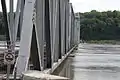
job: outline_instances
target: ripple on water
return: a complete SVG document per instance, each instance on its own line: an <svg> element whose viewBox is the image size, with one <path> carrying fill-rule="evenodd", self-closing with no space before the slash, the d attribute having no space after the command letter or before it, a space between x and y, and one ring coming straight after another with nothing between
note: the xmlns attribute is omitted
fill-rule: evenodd
<svg viewBox="0 0 120 80"><path fill-rule="evenodd" d="M106 45L108 44L104 45L90 44L81 44L80 46L79 44L79 49L73 53L75 53L75 58L74 56L73 61L71 65L72 66L73 66L72 72L73 70L74 74L74 79L72 80L120 80L120 45Z"/></svg>

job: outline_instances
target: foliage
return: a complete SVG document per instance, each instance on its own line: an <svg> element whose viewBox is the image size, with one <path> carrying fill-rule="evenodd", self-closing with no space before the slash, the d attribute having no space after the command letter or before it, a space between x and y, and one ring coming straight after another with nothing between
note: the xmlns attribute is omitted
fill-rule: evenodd
<svg viewBox="0 0 120 80"><path fill-rule="evenodd" d="M81 39L86 40L119 40L120 38L120 12L115 10L113 11L99 12L95 10L93 10L90 12L80 13L81 23Z"/></svg>
<svg viewBox="0 0 120 80"><path fill-rule="evenodd" d="M6 40L5 35L5 30L6 32L5 27L4 23L5 25L4 21L3 14L4 13L0 12L0 41L5 41ZM20 40L20 28L18 27L17 41L18 40ZM8 15L9 17L9 12Z"/></svg>
<svg viewBox="0 0 120 80"><path fill-rule="evenodd" d="M0 35L5 35L5 27L3 17L2 12L0 12Z"/></svg>

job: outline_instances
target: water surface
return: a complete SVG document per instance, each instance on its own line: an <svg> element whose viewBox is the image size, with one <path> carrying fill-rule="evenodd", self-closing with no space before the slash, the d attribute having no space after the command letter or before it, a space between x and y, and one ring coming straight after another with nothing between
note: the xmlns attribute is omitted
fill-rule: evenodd
<svg viewBox="0 0 120 80"><path fill-rule="evenodd" d="M67 57L69 58L65 61L64 65L61 65L61 67L57 69L55 73L59 73L59 75L63 76L68 77L72 80L120 80L120 45L113 45L107 44L103 45L93 44L80 44L78 48L78 50L74 51L75 57Z"/></svg>

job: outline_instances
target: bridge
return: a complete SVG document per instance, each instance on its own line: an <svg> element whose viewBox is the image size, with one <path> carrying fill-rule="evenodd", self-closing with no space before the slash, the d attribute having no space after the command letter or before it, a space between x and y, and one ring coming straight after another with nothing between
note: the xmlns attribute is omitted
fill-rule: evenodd
<svg viewBox="0 0 120 80"><path fill-rule="evenodd" d="M17 75L21 75L24 72L30 70L34 70L41 71L47 73L52 73L67 57L74 49L79 43L80 39L80 24L79 15L76 15L73 10L72 4L67 0L17 0L17 4L15 12L14 13L14 8L15 6L13 5L15 0L10 0L9 10L9 14L7 14L7 11L6 4L5 0L1 0L1 4L3 12L4 20L6 31L6 42L8 42L4 44L7 46L1 46L12 50L16 53L11 53L17 55L17 56L13 65L12 63L10 70L11 74L17 73ZM16 48L16 41L18 46L18 50ZM12 45L12 47L8 46Z"/></svg>

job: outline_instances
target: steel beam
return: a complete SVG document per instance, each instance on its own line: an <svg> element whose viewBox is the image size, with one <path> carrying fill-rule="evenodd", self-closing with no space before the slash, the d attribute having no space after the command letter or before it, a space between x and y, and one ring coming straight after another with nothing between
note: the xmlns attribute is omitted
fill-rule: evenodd
<svg viewBox="0 0 120 80"><path fill-rule="evenodd" d="M50 30L50 20L49 7L49 0L45 0L45 36L46 46L46 50L47 64L47 68L51 68L52 67L51 60L52 62L51 57L51 43Z"/></svg>
<svg viewBox="0 0 120 80"><path fill-rule="evenodd" d="M72 4L69 4L69 44L68 45L70 50L71 48L71 33L72 21L72 11L71 7L72 9Z"/></svg>
<svg viewBox="0 0 120 80"><path fill-rule="evenodd" d="M56 21L56 37L55 35L56 39L56 48L55 46L56 50L56 51L55 55L56 54L55 58L55 62L57 62L59 58L59 46L60 48L59 43L60 39L59 41L60 36L59 35L59 29L60 29L59 25L60 27L59 22L59 0L55 0L57 1L56 4L57 8L56 6L57 10Z"/></svg>
<svg viewBox="0 0 120 80"><path fill-rule="evenodd" d="M23 1L24 0L18 0L17 2L17 6L15 14L15 18L13 24L13 41L15 42L17 38L18 29L19 25L18 26L20 17L21 4Z"/></svg>
<svg viewBox="0 0 120 80"><path fill-rule="evenodd" d="M53 53L53 63L56 62L57 62L58 58L58 54L57 56L58 52L58 45L57 47L58 41L57 43L58 31L57 20L57 16L58 4L57 5L58 0L53 0L53 16L54 14L53 19L53 51L52 49Z"/></svg>
<svg viewBox="0 0 120 80"><path fill-rule="evenodd" d="M44 42L45 44L44 40L45 42L44 38L44 34L45 20L45 16L44 18L45 14L44 15L45 11L45 0L36 0L36 27L37 37L38 41L37 39L38 43L38 47L39 55L39 59L41 67L41 70L45 69L44 68L44 44L45 46Z"/></svg>
<svg viewBox="0 0 120 80"><path fill-rule="evenodd" d="M53 28L54 30L53 21L53 15L54 17L53 10L53 0L49 0L49 7L50 19L50 30L51 42L51 55L52 63L51 64L55 63L54 62L53 59L54 61L54 54L53 51L54 53L53 49L54 51L53 46L54 45L53 38L53 33L54 35Z"/></svg>
<svg viewBox="0 0 120 80"><path fill-rule="evenodd" d="M63 57L65 53L65 28L64 30L65 26L65 0L60 0L60 7L61 19L61 51Z"/></svg>
<svg viewBox="0 0 120 80"><path fill-rule="evenodd" d="M65 38L64 42L65 46L64 44L65 49L64 47L65 52L64 52L66 55L67 51L67 0L65 0L65 18L64 31L64 38Z"/></svg>
<svg viewBox="0 0 120 80"><path fill-rule="evenodd" d="M18 29L19 27L19 37L22 37L20 36L21 34L22 26L23 20L23 16L25 3L25 0L21 0L21 4L20 13L20 19Z"/></svg>
<svg viewBox="0 0 120 80"><path fill-rule="evenodd" d="M14 35L15 33L13 25L14 19L14 15L13 11L14 5L13 6L14 0L10 0L10 2L9 6L10 4L9 8L10 12L9 10L9 24L10 36L12 43L14 40Z"/></svg>
<svg viewBox="0 0 120 80"><path fill-rule="evenodd" d="M34 8L35 0L25 0L24 13L23 21L22 30L21 36L20 47L18 58L16 62L17 72L17 74L20 74L28 69L28 64L30 56L31 41L32 37L33 21L32 23L33 16L33 12Z"/></svg>
<svg viewBox="0 0 120 80"><path fill-rule="evenodd" d="M69 0L66 0L66 52L68 52L68 47L69 35Z"/></svg>
<svg viewBox="0 0 120 80"><path fill-rule="evenodd" d="M59 10L58 8L59 12L58 10L59 14L58 12L59 18L59 24L58 22L59 30L59 54L58 52L59 56L58 54L60 60L62 58L61 49L61 12L60 7L61 9L60 5L61 7L60 3L61 5L60 1L61 0L59 0L59 4L58 2Z"/></svg>

